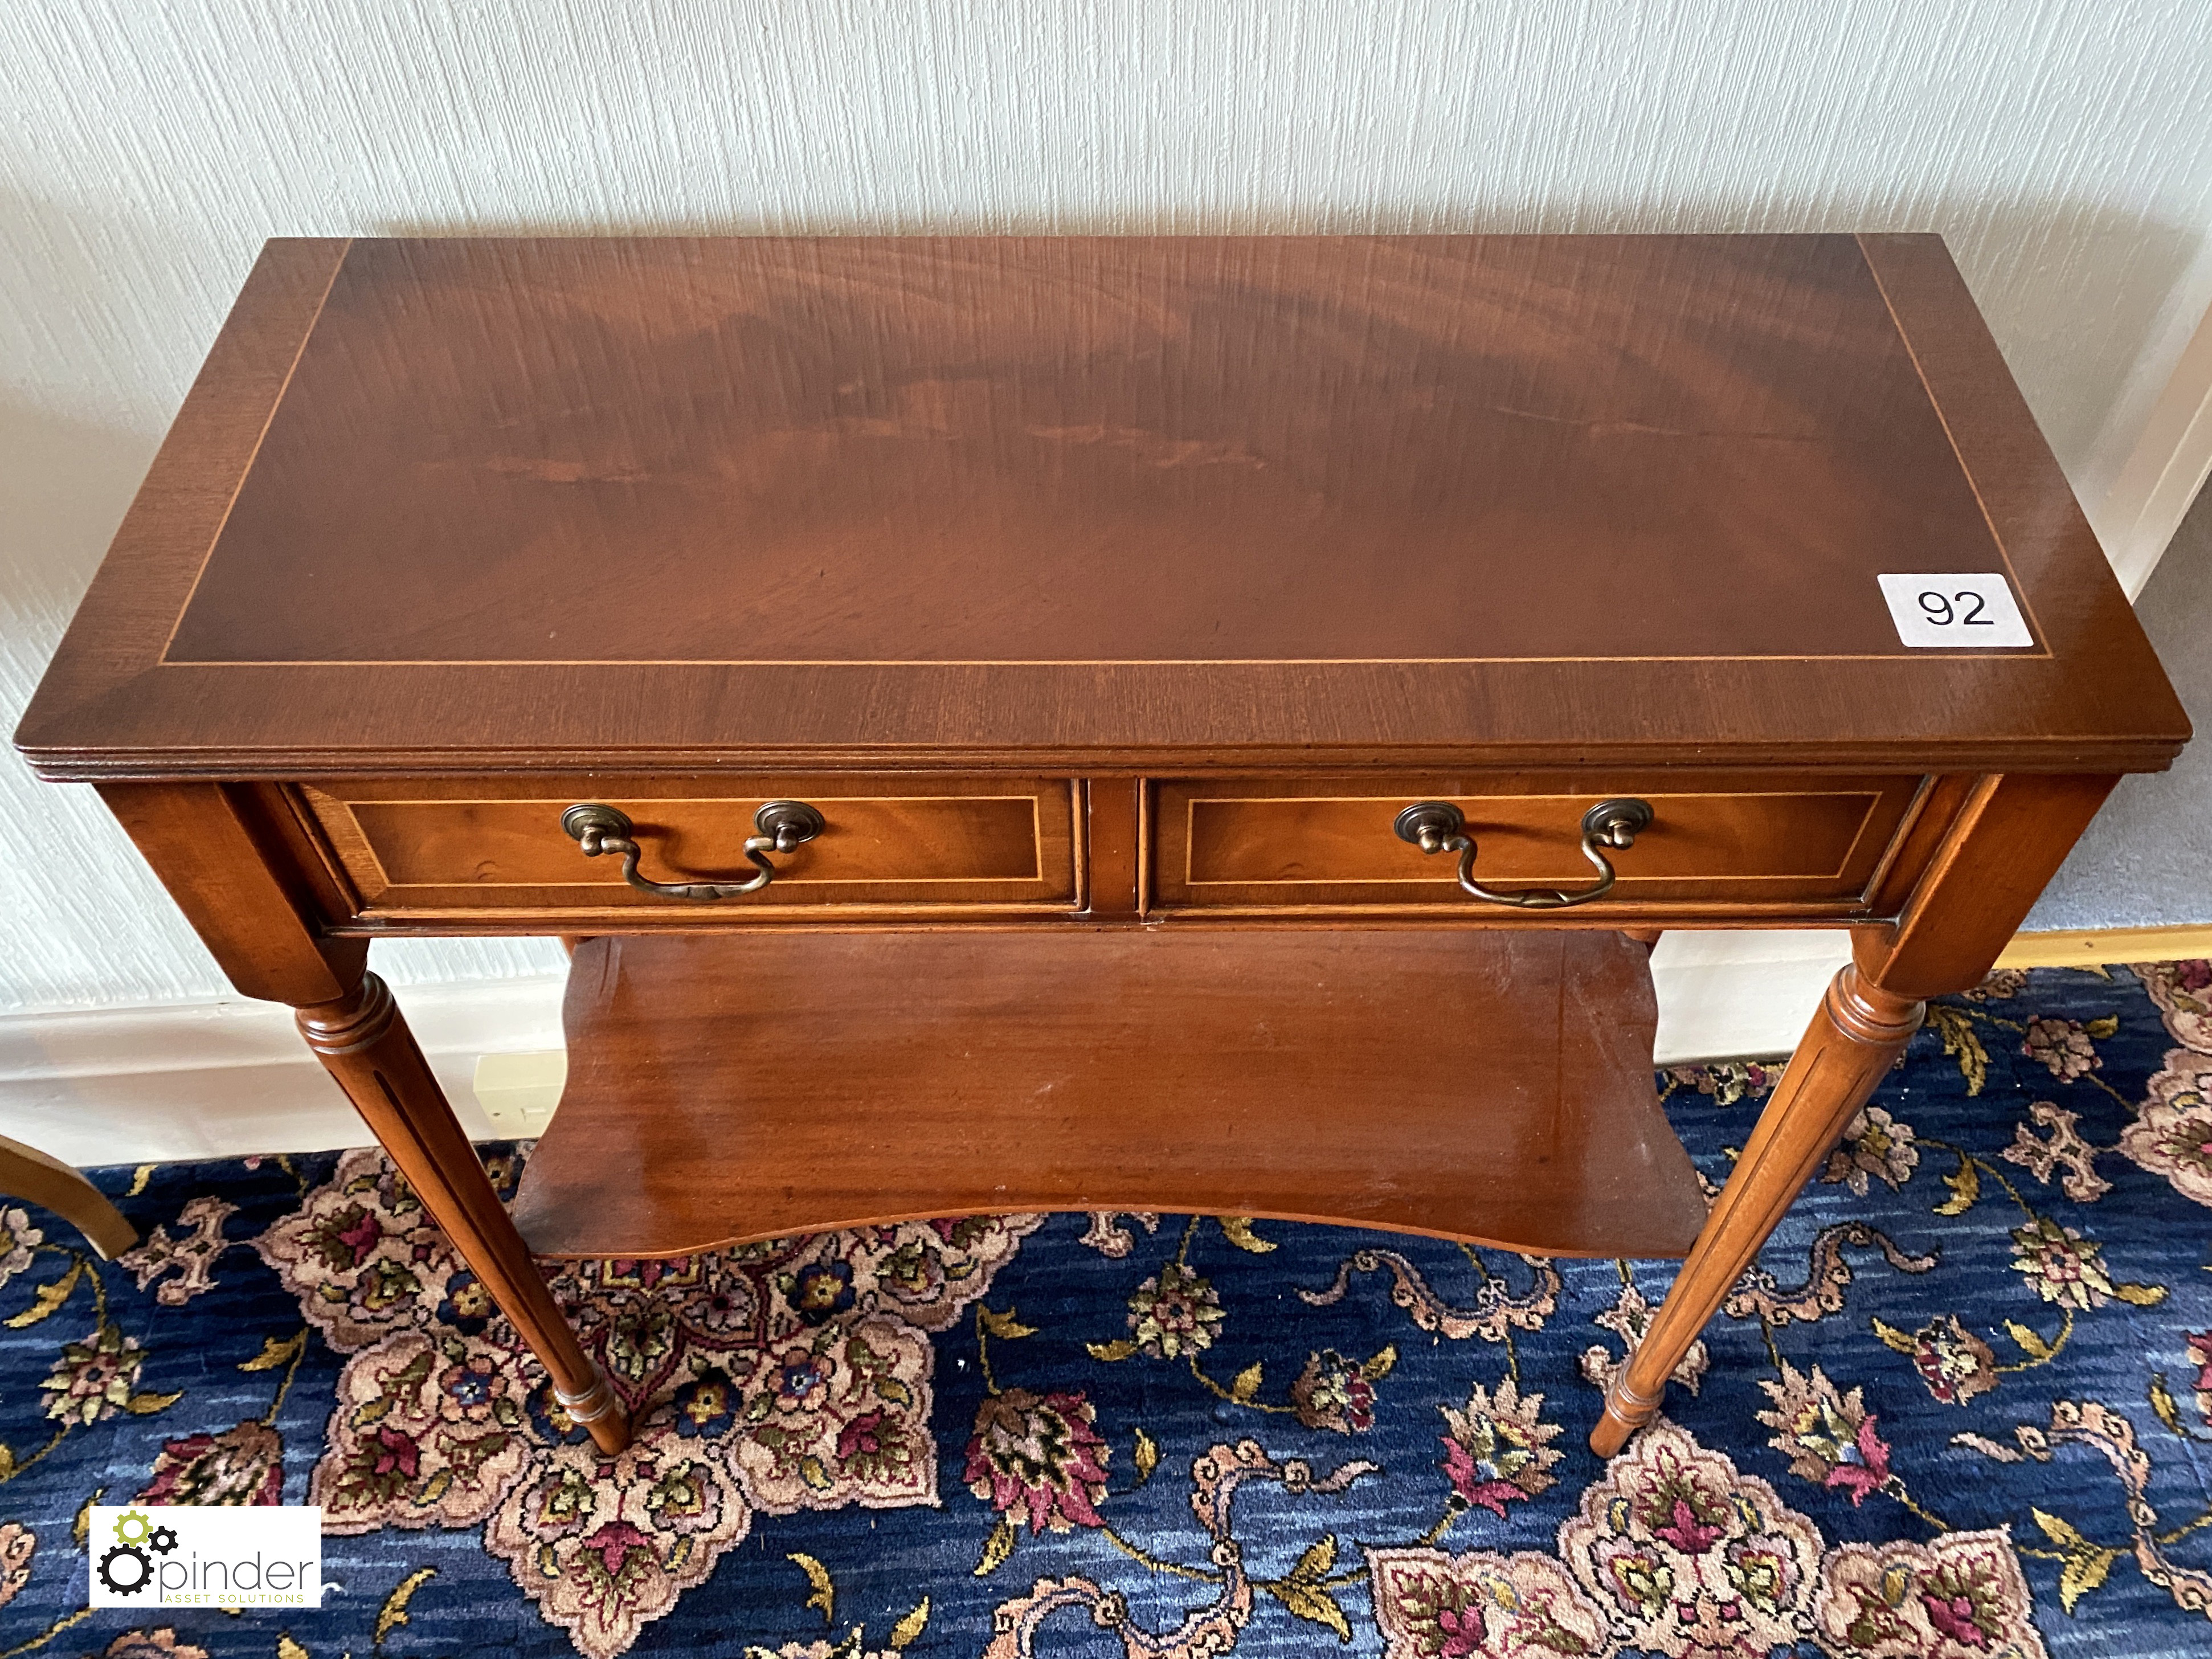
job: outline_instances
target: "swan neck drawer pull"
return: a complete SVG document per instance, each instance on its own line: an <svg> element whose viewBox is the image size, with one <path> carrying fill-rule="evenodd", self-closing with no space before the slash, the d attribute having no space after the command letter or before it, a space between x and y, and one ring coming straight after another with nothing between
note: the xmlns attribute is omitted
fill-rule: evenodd
<svg viewBox="0 0 2212 1659"><path fill-rule="evenodd" d="M592 802L571 805L560 820L564 832L577 841L586 858L613 853L621 856L623 878L634 888L659 898L711 902L754 893L769 885L778 872L767 855L771 852L787 854L824 832L826 823L818 810L803 802L786 800L766 803L754 815L757 834L745 841L742 849L758 872L741 881L663 883L641 875L638 867L642 851L634 838L634 825L627 815L610 805Z"/></svg>
<svg viewBox="0 0 2212 1659"><path fill-rule="evenodd" d="M1581 852L1600 874L1594 884L1571 891L1540 888L1504 893L1482 885L1472 875L1477 851L1475 841L1466 834L1464 815L1449 802L1425 801L1405 808L1394 821L1396 836L1428 854L1456 853L1458 884L1476 899L1516 908L1548 909L1585 903L1606 895L1614 885L1617 872L1603 849L1626 849L1653 823L1654 811L1647 801L1632 798L1616 798L1600 802L1585 812L1581 823Z"/></svg>

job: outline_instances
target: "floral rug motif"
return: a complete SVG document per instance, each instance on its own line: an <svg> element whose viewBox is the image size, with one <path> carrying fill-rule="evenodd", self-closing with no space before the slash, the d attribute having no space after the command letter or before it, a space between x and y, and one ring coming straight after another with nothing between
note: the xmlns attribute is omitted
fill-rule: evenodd
<svg viewBox="0 0 2212 1659"><path fill-rule="evenodd" d="M936 1498L930 1333L956 1321L1039 1223L1037 1216L962 1218L786 1241L672 1261L575 1262L553 1284L637 1429L631 1448L607 1461L552 1398L550 1382L380 1152L343 1154L330 1179L253 1243L330 1348L348 1357L307 1500L324 1507L325 1532L483 1526L483 1542L544 1614L595 1659L623 1652L746 1534L755 1511L930 1505ZM513 1157L496 1157L491 1172L503 1187L520 1171Z"/></svg>
<svg viewBox="0 0 2212 1659"><path fill-rule="evenodd" d="M1230 1218L1097 1215L956 1219L803 1238L672 1261L573 1263L552 1284L639 1425L632 1449L607 1459L552 1401L543 1374L380 1154L366 1152L100 1171L143 1242L106 1265L50 1215L0 1200L0 1658L196 1659L690 1654L741 1659L1361 1654L1398 1659L1788 1654L1958 1659L2212 1652L2212 964L2086 972L2007 973L1943 1003L1675 1374L1663 1418L1604 1466L1584 1446L1605 1385L1644 1329L1673 1271L1668 1264L1557 1261L1413 1238ZM84 1506L94 1500L322 1504L328 1594L320 1613L88 1611ZM1778 1070L1750 1060L1663 1073L1668 1109L1709 1184L1723 1180ZM510 1188L527 1149L492 1149L494 1182Z"/></svg>

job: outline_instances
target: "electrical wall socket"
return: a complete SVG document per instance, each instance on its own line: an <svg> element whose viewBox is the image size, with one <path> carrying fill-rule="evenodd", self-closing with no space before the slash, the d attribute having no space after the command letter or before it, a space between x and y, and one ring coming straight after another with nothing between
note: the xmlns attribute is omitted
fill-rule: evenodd
<svg viewBox="0 0 2212 1659"><path fill-rule="evenodd" d="M566 1079L568 1060L564 1050L512 1054L486 1054L478 1058L472 1085L477 1100L499 1136L505 1139L532 1139L542 1133L558 1105Z"/></svg>

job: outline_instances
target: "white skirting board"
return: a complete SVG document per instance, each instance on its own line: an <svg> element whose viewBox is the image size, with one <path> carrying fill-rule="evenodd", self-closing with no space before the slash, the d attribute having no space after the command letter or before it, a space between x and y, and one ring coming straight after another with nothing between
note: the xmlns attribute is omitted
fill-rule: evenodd
<svg viewBox="0 0 2212 1659"><path fill-rule="evenodd" d="M295 1035L289 1009L245 1001L0 1018L0 1133L82 1165L332 1149L365 1144L368 1132ZM1660 1007L1656 1061L1663 1065L1719 1056L1778 1054L1792 1048L1827 980L1848 952L1842 932L1668 933L1652 957ZM536 1134L553 1111L565 1072L559 1019L562 979L546 977L400 988L401 1006L471 1134L481 1138Z"/></svg>
<svg viewBox="0 0 2212 1659"><path fill-rule="evenodd" d="M1833 975L1850 958L1850 934L1842 929L1818 930L1671 932L1664 933L1650 960L1659 1009L1654 1063L1667 1066L1717 1058L1779 1056L1793 1050Z"/></svg>
<svg viewBox="0 0 2212 1659"><path fill-rule="evenodd" d="M289 1007L243 1000L0 1018L0 1132L70 1163L86 1165L330 1149L368 1144L368 1128L297 1035ZM485 1053L559 1049L562 979L546 977L400 987L396 993L413 1030L471 1136L489 1139L501 1133L477 1105L471 1086L477 1063Z"/></svg>

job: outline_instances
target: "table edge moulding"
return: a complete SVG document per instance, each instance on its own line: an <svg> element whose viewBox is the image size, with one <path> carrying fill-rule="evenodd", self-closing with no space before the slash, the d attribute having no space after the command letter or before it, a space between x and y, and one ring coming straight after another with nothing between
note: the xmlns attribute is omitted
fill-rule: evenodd
<svg viewBox="0 0 2212 1659"><path fill-rule="evenodd" d="M536 1257L673 1255L819 1228L1000 1209L1184 1209L1400 1229L1538 1251L1686 1258L1590 1437L1607 1455L1657 1411L1666 1377L1938 997L1978 982L2121 775L2169 765L2190 727L1947 251L1932 235L276 240L251 273L15 735L41 776L93 783L239 991L293 1006L301 1032L600 1447L619 1449L635 1412L562 1316ZM1845 927L1853 948L1711 1207L1656 1098L1647 944L1662 927ZM568 939L570 1082L510 1211L497 1196L367 951L374 938L507 935ZM1916 619L1875 580L1933 582Z"/></svg>

